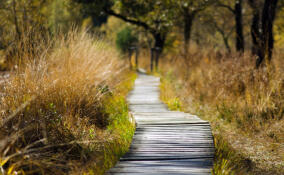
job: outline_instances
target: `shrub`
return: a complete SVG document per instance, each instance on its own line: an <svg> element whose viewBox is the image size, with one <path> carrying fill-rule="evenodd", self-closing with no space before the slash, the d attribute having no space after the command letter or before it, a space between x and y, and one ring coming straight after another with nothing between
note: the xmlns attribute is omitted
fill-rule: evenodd
<svg viewBox="0 0 284 175"><path fill-rule="evenodd" d="M119 50L124 53L126 53L129 47L133 46L137 41L137 37L132 34L132 32L131 28L127 27L124 28L120 31L117 33L116 40L116 45Z"/></svg>
<svg viewBox="0 0 284 175"><path fill-rule="evenodd" d="M0 97L0 171L5 174L10 172L11 174L24 172L27 174L31 173L46 174L69 174L70 171L84 167L88 161L96 162L100 160L107 144L117 137L115 133L110 133L107 128L113 125L112 114L125 119L127 111L123 113L119 110L115 111L111 114L106 109L108 99L110 100L116 96L115 86L122 81L122 76L126 70L123 65L123 61L118 59L118 54L114 49L103 41L92 37L84 32L71 31L67 36L60 36L52 40L50 45L46 45L42 42L36 43L44 50L38 58L30 58L22 57L21 62L17 71L11 73L10 79L6 82L0 88L4 92ZM119 105L122 103L117 103L113 105ZM26 55L24 52L19 55ZM128 126L126 122L120 125L126 124Z"/></svg>
<svg viewBox="0 0 284 175"><path fill-rule="evenodd" d="M214 135L218 140L221 138L229 145L232 151L251 163L250 171L254 174L283 174L283 158L280 156L283 151L282 145L284 138L283 132L284 124L284 107L283 98L284 100L283 54L275 52L270 68L263 67L257 70L255 68L255 61L249 53L245 53L241 56L238 54L225 54L221 52L215 52L211 49L202 50L201 48L191 51L187 59L182 59L181 56L173 56L163 59L161 71L165 81L164 84L168 84L166 88L162 88L161 96L170 99L179 98L182 104L182 109L188 112L194 113L211 122ZM242 163L241 161L225 155L224 157L234 164L241 169ZM222 168L227 163L218 161L215 168ZM168 71L172 71L169 81L168 79ZM223 147L218 149L225 151ZM261 144L261 149L258 148Z"/></svg>

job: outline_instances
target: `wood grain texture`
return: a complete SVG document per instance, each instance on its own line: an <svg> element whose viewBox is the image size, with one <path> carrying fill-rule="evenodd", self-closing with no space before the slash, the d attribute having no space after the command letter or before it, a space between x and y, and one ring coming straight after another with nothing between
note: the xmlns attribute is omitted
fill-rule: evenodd
<svg viewBox="0 0 284 175"><path fill-rule="evenodd" d="M159 78L143 74L139 74L139 76L135 82L134 88L128 97L129 107L136 121L137 127L133 140L128 153L124 155L116 165L106 173L108 174L123 175L186 175L209 175L213 164L214 152L214 143L209 122L200 119L197 116L182 112L168 110L167 106L160 101L159 97L160 93L159 88L160 82Z"/></svg>

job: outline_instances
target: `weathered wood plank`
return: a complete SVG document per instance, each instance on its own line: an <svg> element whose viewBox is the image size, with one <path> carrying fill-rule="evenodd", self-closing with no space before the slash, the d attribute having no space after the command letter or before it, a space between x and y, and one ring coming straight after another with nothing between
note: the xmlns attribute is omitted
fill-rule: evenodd
<svg viewBox="0 0 284 175"><path fill-rule="evenodd" d="M128 172L127 175L150 175L148 174L155 175L173 175L173 173L166 172L160 173L162 172L153 172L149 173L147 172L141 173L133 172L135 173L131 172ZM209 173L186 173L188 172L181 173L175 172L174 175L208 175ZM114 175L112 174L119 175L125 175L124 171L123 173L117 172L111 172L113 173L108 173L105 175Z"/></svg>
<svg viewBox="0 0 284 175"><path fill-rule="evenodd" d="M147 175L151 174L158 175L208 175L213 164L214 152L214 144L212 135L210 125L207 121L202 120L196 116L187 113L176 111L170 111L165 104L160 101L159 96L159 78L142 74L141 73L135 83L135 88L129 93L128 98L129 107L136 121L137 126L133 141L129 149L129 152L122 157L115 167L114 167L106 174L125 175Z"/></svg>
<svg viewBox="0 0 284 175"><path fill-rule="evenodd" d="M180 173L210 173L210 169L209 171L208 168L190 167L192 168L185 167L181 167L175 166L175 168L171 167L172 166L167 166L163 167L155 166L156 167L151 167L147 169L144 167L139 168L137 167L128 167L114 168L109 172L131 173L137 172L136 173L146 173L152 174L153 172L166 173L173 173L171 174Z"/></svg>
<svg viewBox="0 0 284 175"><path fill-rule="evenodd" d="M187 146L192 147L211 147L215 146L213 144L203 143L176 143L177 144L171 143L162 143L158 144L148 143L133 143L131 147L149 146L154 147L156 146L157 147L161 146L162 148L162 146L167 147L167 146L174 147L183 147Z"/></svg>

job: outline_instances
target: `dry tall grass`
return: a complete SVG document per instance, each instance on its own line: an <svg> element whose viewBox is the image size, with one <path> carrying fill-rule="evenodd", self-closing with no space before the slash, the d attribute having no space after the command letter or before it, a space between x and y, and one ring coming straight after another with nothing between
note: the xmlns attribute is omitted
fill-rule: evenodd
<svg viewBox="0 0 284 175"><path fill-rule="evenodd" d="M248 54L242 56L236 55L230 55L212 50L199 50L194 51L185 59L181 56L176 56L167 58L163 61L161 71L165 81L163 90L162 97L170 100L174 98L181 101L183 109L189 112L195 113L211 121L215 135L221 135L235 149L252 163L248 163L248 168L255 168L254 172L260 173L282 174L284 167L283 151L284 135L284 79L283 75L284 71L284 63L283 56L279 53L275 54L272 65L270 69L264 68L257 70L255 68L255 59Z"/></svg>
<svg viewBox="0 0 284 175"><path fill-rule="evenodd" d="M71 170L80 169L90 161L99 164L98 158L102 152L104 155L104 143L110 143L116 133L113 134L107 129L114 120L106 110L107 99L114 96L116 86L121 82L126 71L124 62L118 58L120 57L113 48L102 40L95 40L85 32L72 31L65 36L59 36L55 39L41 40L34 41L33 46L40 48L40 52L36 52L32 53L24 49L18 50L16 55L20 59L18 68L13 71L8 81L1 85L0 112L0 174L11 174L15 173L22 174L63 174L70 173Z"/></svg>

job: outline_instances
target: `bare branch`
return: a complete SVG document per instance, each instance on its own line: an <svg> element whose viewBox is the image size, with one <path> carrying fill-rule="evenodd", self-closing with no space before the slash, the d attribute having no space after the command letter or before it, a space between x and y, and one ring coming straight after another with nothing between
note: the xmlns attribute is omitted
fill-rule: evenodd
<svg viewBox="0 0 284 175"><path fill-rule="evenodd" d="M104 12L108 14L116 17L123 20L123 21L131 23L142 27L146 30L148 30L153 31L153 30L149 25L144 22L140 21L127 18L127 17L117 13L110 9L106 9L105 7L104 11L106 11Z"/></svg>
<svg viewBox="0 0 284 175"><path fill-rule="evenodd" d="M225 8L234 14L235 14L235 10L230 6L225 4L223 4L219 2L218 1L217 6Z"/></svg>

